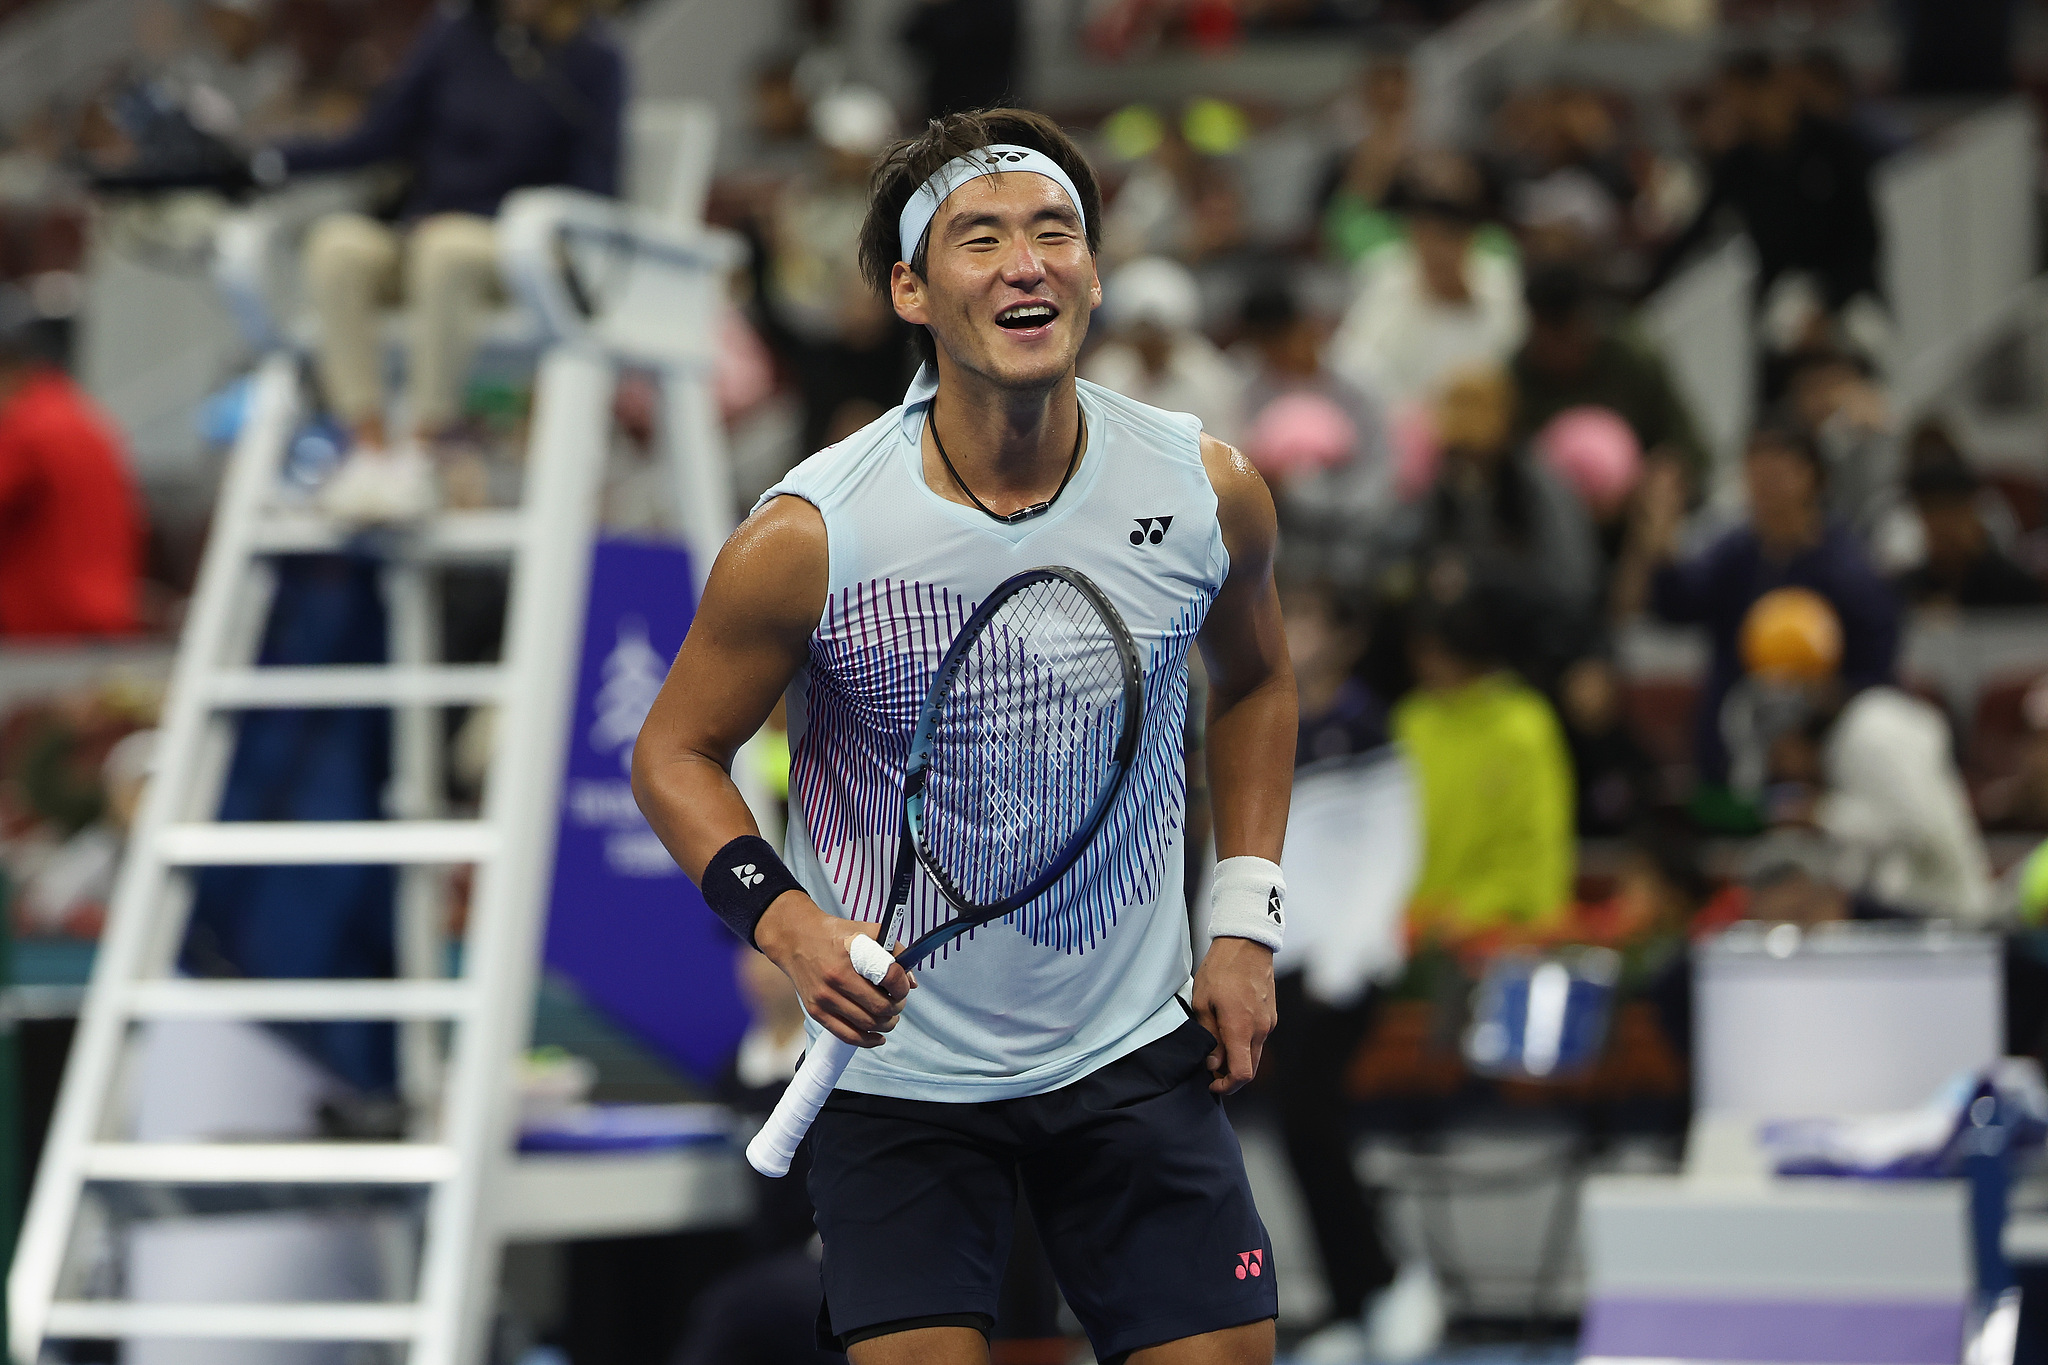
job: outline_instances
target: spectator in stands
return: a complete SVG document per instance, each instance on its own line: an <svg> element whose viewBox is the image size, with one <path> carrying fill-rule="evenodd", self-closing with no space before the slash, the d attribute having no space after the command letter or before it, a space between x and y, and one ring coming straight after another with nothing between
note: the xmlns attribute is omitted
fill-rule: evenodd
<svg viewBox="0 0 2048 1365"><path fill-rule="evenodd" d="M1387 707L1356 671L1365 651L1367 631L1360 594L1328 580L1288 578L1281 583L1281 596L1299 695L1299 730L1296 766L1367 753L1387 743Z"/></svg>
<svg viewBox="0 0 2048 1365"><path fill-rule="evenodd" d="M1752 604L1770 590L1792 584L1809 588L1827 600L1840 619L1843 635L1842 676L1849 691L1890 681L1898 644L1898 604L1851 533L1825 515L1825 471L1817 450L1804 434L1790 427L1765 426L1752 435L1744 462L1748 520L1691 556L1680 558L1679 542L1684 513L1684 489L1674 480L1646 480L1618 577L1637 576L1646 583L1650 608L1667 622L1706 626L1712 652L1696 715L1694 763L1703 780L1725 782L1729 763L1719 724L1723 701L1743 670L1738 644L1741 625Z"/></svg>
<svg viewBox="0 0 2048 1365"><path fill-rule="evenodd" d="M1651 288L1668 279L1687 255L1707 241L1724 211L1737 214L1761 258L1757 284L1760 299L1788 271L1815 277L1823 305L1832 315L1860 296L1878 297L1878 225L1871 195L1869 154L1853 133L1839 124L1804 112L1796 82L1767 53L1749 52L1728 59L1721 72L1721 93L1733 119L1735 142L1712 163L1709 193L1690 225L1667 246L1652 277Z"/></svg>
<svg viewBox="0 0 2048 1365"><path fill-rule="evenodd" d="M1248 453L1271 482L1283 531L1280 551L1288 571L1302 577L1326 577L1355 588L1364 582L1383 547L1394 504L1393 459L1386 412L1374 394L1332 371L1324 360L1323 326L1301 308L1294 290L1282 281L1253 288L1244 305L1241 324L1257 366L1241 398Z"/></svg>
<svg viewBox="0 0 2048 1365"><path fill-rule="evenodd" d="M1307 988L1305 971L1293 970L1276 978L1277 999L1289 1018L1288 1038L1270 1042L1260 1078L1275 1094L1290 1168L1306 1201L1331 1301L1328 1324L1303 1343L1296 1356L1306 1362L1351 1362L1407 1324L1392 1321L1414 1317L1385 1292L1396 1280L1396 1263L1381 1226L1378 1190L1360 1182L1352 1158L1344 1083L1348 1063L1378 1015L1378 1001L1371 987L1342 1007L1321 1000ZM1388 741L1386 708L1355 672L1367 641L1355 596L1326 581L1291 580L1282 584L1283 617L1301 705L1296 767L1370 753Z"/></svg>
<svg viewBox="0 0 2048 1365"><path fill-rule="evenodd" d="M1874 382L1870 365L1858 356L1838 348L1823 346L1803 349L1786 358L1784 368L1787 398L1796 421L1812 436L1826 467L1826 501L1829 514L1852 529L1872 551L1881 567L1887 567L1901 537L1901 521L1910 520L1901 505L1901 451L1882 390Z"/></svg>
<svg viewBox="0 0 2048 1365"><path fill-rule="evenodd" d="M1355 97L1342 102L1336 116L1352 140L1350 146L1333 160L1319 197L1323 246L1332 259L1351 266L1372 252L1399 243L1402 233L1398 217L1388 207L1389 196L1412 154L1412 78L1405 59L1390 53L1371 56L1362 70Z"/></svg>
<svg viewBox="0 0 2048 1365"><path fill-rule="evenodd" d="M1201 331L1201 294L1195 278L1183 265L1163 257L1142 257L1116 269L1105 282L1103 303L1094 321L1110 338L1095 349L1080 369L1083 377L1155 407L1200 416L1205 431L1233 445L1241 441L1243 376Z"/></svg>
<svg viewBox="0 0 2048 1365"><path fill-rule="evenodd" d="M813 169L790 180L776 195L760 231L763 241L757 256L762 333L795 380L804 407L798 456L837 442L898 402L906 381L907 351L895 314L862 282L857 261L858 232L867 204L867 172L875 156L896 136L897 122L893 108L881 93L862 86L844 86L814 102L810 116L817 153Z"/></svg>
<svg viewBox="0 0 2048 1365"><path fill-rule="evenodd" d="M1568 486L1512 438L1516 395L1510 378L1499 368L1478 368L1457 373L1444 388L1435 412L1442 453L1437 478L1418 508L1417 542L1424 561L1453 551L1499 591L1511 594L1519 605L1512 615L1515 640L1504 647L1504 657L1546 684L1561 665L1583 652L1593 620L1600 569L1598 549L1588 512Z"/></svg>
<svg viewBox="0 0 2048 1365"><path fill-rule="evenodd" d="M1620 133L1605 102L1595 91L1569 86L1549 86L1525 91L1504 101L1495 119L1498 173L1507 184L1506 200L1527 260L1576 263L1603 276L1625 263L1619 251L1637 188L1622 148Z"/></svg>
<svg viewBox="0 0 2048 1365"><path fill-rule="evenodd" d="M145 529L141 506L123 445L111 422L62 370L46 360L36 337L40 317L23 290L0 285L0 638L10 640L121 635L139 629L138 594Z"/></svg>
<svg viewBox="0 0 2048 1365"><path fill-rule="evenodd" d="M355 435L356 447L324 492L332 512L356 521L406 520L428 511L437 496L426 444L452 435L461 419L464 379L486 310L501 297L493 219L507 194L524 187L559 185L610 196L619 193L625 78L623 59L611 36L589 16L590 0L471 0L468 7L435 16L354 130L330 142L284 142L256 156L259 182L396 161L412 172L397 227L358 213L336 214L316 224L306 247L307 288L321 325L317 370L330 407ZM379 311L401 299L411 312L405 426L395 441L387 427Z"/></svg>
<svg viewBox="0 0 2048 1365"><path fill-rule="evenodd" d="M1991 882L1988 858L1953 756L1953 740L1945 716L1930 703L1885 683L1855 687L1841 674L1842 631L1817 632L1822 656L1802 666L1773 670L1759 645L1770 634L1759 618L1780 605L1784 590L1758 599L1744 625L1745 660L1755 686L1780 693L1780 705L1757 708L1771 786L1766 807L1774 823L1816 826L1838 845L1843 855L1841 884L1888 905L1919 914L1979 922L1991 914Z"/></svg>
<svg viewBox="0 0 2048 1365"><path fill-rule="evenodd" d="M1559 923L1571 899L1575 858L1570 761L1556 716L1542 695L1502 665L1498 643L1504 633L1503 611L1514 608L1455 560L1445 560L1428 573L1411 635L1416 689L1394 707L1393 730L1415 772L1423 820L1424 854L1410 909L1411 928L1421 938L1457 941L1488 933L1542 931Z"/></svg>
<svg viewBox="0 0 2048 1365"><path fill-rule="evenodd" d="M1527 340L1513 358L1512 371L1517 390L1515 440L1524 442L1565 409L1590 405L1611 409L1630 425L1648 461L1673 460L1685 468L1691 488L1700 488L1706 475L1707 451L1691 415L1660 355L1639 337L1603 323L1594 305L1584 273L1572 265L1553 265L1532 272L1525 291L1531 321Z"/></svg>
<svg viewBox="0 0 2048 1365"><path fill-rule="evenodd" d="M1521 343L1526 329L1519 266L1504 254L1474 248L1475 234L1486 216L1484 188L1477 169L1465 158L1439 153L1418 161L1398 187L1405 239L1364 258L1358 266L1360 289L1332 344L1331 363L1342 374L1396 405L1427 401L1453 372L1470 366L1505 363Z"/></svg>
<svg viewBox="0 0 2048 1365"><path fill-rule="evenodd" d="M1591 654L1571 664L1561 678L1557 694L1576 787L1576 830L1581 837L1617 837L1639 826L1655 807L1658 793L1656 768L1631 727L1624 705L1621 679L1611 659Z"/></svg>
<svg viewBox="0 0 2048 1365"><path fill-rule="evenodd" d="M1938 604L1956 608L2034 606L2044 601L2043 583L2012 560L1993 540L1980 511L1981 483L1965 465L1943 462L1915 472L1908 487L1922 528L1925 559L1901 578L1899 587L1908 601L1916 605Z"/></svg>
<svg viewBox="0 0 2048 1365"><path fill-rule="evenodd" d="M1846 126L1857 136L1874 162L1903 149L1910 142L1910 133L1900 122L1872 105L1858 89L1855 76L1838 50L1815 46L1803 52L1791 68L1803 110L1811 116Z"/></svg>

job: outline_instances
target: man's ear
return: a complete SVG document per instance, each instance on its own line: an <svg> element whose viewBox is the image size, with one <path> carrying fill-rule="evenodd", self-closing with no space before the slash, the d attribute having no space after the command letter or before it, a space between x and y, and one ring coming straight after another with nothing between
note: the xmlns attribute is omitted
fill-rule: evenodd
<svg viewBox="0 0 2048 1365"><path fill-rule="evenodd" d="M925 283L907 263L899 261L892 268L890 283L890 298L895 312L903 321L916 325L928 325L929 321Z"/></svg>

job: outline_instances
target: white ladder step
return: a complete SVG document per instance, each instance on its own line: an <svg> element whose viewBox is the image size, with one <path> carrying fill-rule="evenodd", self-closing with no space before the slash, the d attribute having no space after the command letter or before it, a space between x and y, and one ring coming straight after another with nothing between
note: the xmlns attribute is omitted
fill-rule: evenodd
<svg viewBox="0 0 2048 1365"><path fill-rule="evenodd" d="M89 1180L182 1183L425 1184L444 1180L456 1171L455 1155L449 1147L420 1143L244 1143L240 1142L184 1143L97 1143L86 1149L82 1172Z"/></svg>
<svg viewBox="0 0 2048 1365"><path fill-rule="evenodd" d="M446 560L484 560L505 558L518 548L522 527L521 511L495 509L444 513L414 526L366 529L341 523L312 511L273 513L260 518L253 529L252 548L258 553L311 553L363 550L399 558Z"/></svg>
<svg viewBox="0 0 2048 1365"><path fill-rule="evenodd" d="M331 1341L409 1341L420 1335L421 1312L413 1303L141 1303L113 1300L60 1300L51 1303L45 1329L50 1337L75 1339L170 1338Z"/></svg>
<svg viewBox="0 0 2048 1365"><path fill-rule="evenodd" d="M500 849L496 830L482 820L451 821L217 822L172 825L160 830L156 852L169 864L186 866L340 864L430 864L476 862L494 857Z"/></svg>
<svg viewBox="0 0 2048 1365"><path fill-rule="evenodd" d="M456 980L393 980L225 981L178 979L132 983L126 990L128 1013L147 1018L200 1018L266 1020L379 1020L467 1018L479 998L469 982Z"/></svg>
<svg viewBox="0 0 2048 1365"><path fill-rule="evenodd" d="M506 672L495 664L426 667L346 666L280 667L225 670L214 674L208 689L208 702L223 709L340 706L388 706L477 704L501 701L506 687Z"/></svg>

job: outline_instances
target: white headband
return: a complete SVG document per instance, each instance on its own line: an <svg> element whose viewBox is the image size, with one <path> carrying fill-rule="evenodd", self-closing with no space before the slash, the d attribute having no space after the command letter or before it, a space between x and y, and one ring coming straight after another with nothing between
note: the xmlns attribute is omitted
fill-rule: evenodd
<svg viewBox="0 0 2048 1365"><path fill-rule="evenodd" d="M1042 175L1060 186L1083 221L1084 236L1087 228L1081 196L1065 171L1044 152L1011 144L995 144L950 161L933 174L909 199L899 217L900 261L911 262L918 245L947 196L973 178L1010 171L1021 171Z"/></svg>

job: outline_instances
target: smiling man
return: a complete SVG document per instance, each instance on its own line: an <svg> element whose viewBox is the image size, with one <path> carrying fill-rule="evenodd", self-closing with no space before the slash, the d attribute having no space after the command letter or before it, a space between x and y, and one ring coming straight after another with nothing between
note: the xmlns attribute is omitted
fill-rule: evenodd
<svg viewBox="0 0 2048 1365"><path fill-rule="evenodd" d="M1064 1291L1103 1361L1153 1365L1259 1365L1272 1359L1276 1301L1269 1246L1219 1099L1251 1078L1275 1018L1271 958L1280 941L1281 855L1295 733L1295 696L1270 569L1276 531L1271 497L1248 463L1186 415L1157 411L1075 378L1075 362L1101 292L1094 259L1102 202L1088 162L1052 122L1022 110L948 116L885 154L873 174L862 269L915 331L924 362L901 407L806 461L764 497L718 558L695 623L638 743L634 782L647 817L723 919L789 975L815 1027L863 1046L813 1127L810 1188L824 1245L821 1339L863 1365L984 1365L1020 1185ZM1011 574L1046 563L1077 567L1104 589L1131 629L1145 670L1146 720L1114 847L1073 875L1096 876L1102 922L1047 945L998 922L908 977L898 966L875 988L849 964L849 936L878 932L915 709L948 642L975 603ZM1183 888L1183 731L1190 648L1201 644L1210 673L1209 756L1218 865L1206 956L1195 964ZM787 691L793 752L787 864L764 842L728 774L733 754Z"/></svg>

